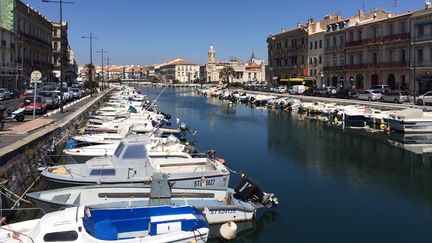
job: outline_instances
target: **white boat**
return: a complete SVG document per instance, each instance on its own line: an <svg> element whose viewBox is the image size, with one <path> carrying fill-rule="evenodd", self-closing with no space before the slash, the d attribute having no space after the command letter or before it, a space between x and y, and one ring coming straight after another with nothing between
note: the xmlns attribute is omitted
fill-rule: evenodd
<svg viewBox="0 0 432 243"><path fill-rule="evenodd" d="M414 108L410 108L390 113L389 118L389 124L390 128L396 130L400 131L404 133L432 133L432 112L430 111Z"/></svg>
<svg viewBox="0 0 432 243"><path fill-rule="evenodd" d="M216 188L227 188L229 180L230 173L226 167L218 161L210 158L149 158L147 149L148 139L137 138L131 139L129 138L122 141L117 148L112 157L99 157L91 159L83 164L73 164L56 166L43 168L41 175L47 182L50 187L61 187L96 184L146 183L148 183L152 175L157 172L168 174L169 181L176 187L195 188L199 187Z"/></svg>
<svg viewBox="0 0 432 243"><path fill-rule="evenodd" d="M190 206L178 207L171 207L167 206L157 207L118 209L91 209L80 206L66 209L44 215L41 219L30 220L12 224L5 225L0 227L0 242L7 243L14 243L18 242L25 243L54 242L97 243L110 242L140 243L145 242L206 242L208 237L208 224L202 214L197 210Z"/></svg>
<svg viewBox="0 0 432 243"><path fill-rule="evenodd" d="M253 219L257 208L264 207L261 203L249 201L241 201L233 196L237 193L232 189L222 189L178 188L170 189L166 175L159 174L155 174L152 179L152 187L127 184L123 185L100 185L73 187L37 192L27 193L26 196L32 200L35 204L46 212L52 212L66 207L81 206L86 206L92 208L129 208L155 206L169 205L174 206L183 206L187 205L195 207L202 212L210 224L222 223L230 221L244 221Z"/></svg>
<svg viewBox="0 0 432 243"><path fill-rule="evenodd" d="M171 135L165 138L159 137L150 137L150 142L146 145L150 158L164 157L177 158L192 158L191 155L185 152L185 145L181 144L180 140L174 136ZM120 142L120 139L119 141L107 144L100 144L94 145L84 146L73 148L64 149L63 152L64 154L72 157L75 161L79 163L83 163L95 157L111 156L114 155L115 150ZM141 135L132 135L128 137L130 138Z"/></svg>

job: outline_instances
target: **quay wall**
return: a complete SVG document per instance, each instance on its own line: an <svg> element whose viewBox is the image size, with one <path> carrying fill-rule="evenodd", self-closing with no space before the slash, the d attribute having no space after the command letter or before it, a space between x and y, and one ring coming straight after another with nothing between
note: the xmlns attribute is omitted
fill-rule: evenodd
<svg viewBox="0 0 432 243"><path fill-rule="evenodd" d="M23 195L26 191L39 177L38 168L56 162L58 156L61 152L65 142L71 135L75 134L81 126L87 113L96 110L104 101L110 91L107 91L85 104L77 110L60 120L37 131L32 133L16 142L10 145L0 149L0 184L2 195L2 208L7 208L12 206L17 199Z"/></svg>

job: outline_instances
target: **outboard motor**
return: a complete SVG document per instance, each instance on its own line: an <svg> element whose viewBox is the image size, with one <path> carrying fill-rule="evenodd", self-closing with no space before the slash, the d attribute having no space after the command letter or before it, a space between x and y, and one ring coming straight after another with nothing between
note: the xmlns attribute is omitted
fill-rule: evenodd
<svg viewBox="0 0 432 243"><path fill-rule="evenodd" d="M239 182L234 189L235 191L234 198L238 199L243 201L250 202L261 205L264 207L270 208L274 207L278 204L278 200L273 193L266 193L261 190L258 184L247 176L242 176Z"/></svg>

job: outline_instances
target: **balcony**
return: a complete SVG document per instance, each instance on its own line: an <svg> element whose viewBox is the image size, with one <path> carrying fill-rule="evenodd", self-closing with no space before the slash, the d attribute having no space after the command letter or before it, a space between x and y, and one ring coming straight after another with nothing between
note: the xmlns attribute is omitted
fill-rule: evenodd
<svg viewBox="0 0 432 243"><path fill-rule="evenodd" d="M341 70L345 69L345 66L325 66L324 69L324 71L330 71Z"/></svg>
<svg viewBox="0 0 432 243"><path fill-rule="evenodd" d="M50 48L52 48L52 43L47 42L32 35L26 33L22 31L20 31L19 35L23 36L25 38L33 41L44 45Z"/></svg>
<svg viewBox="0 0 432 243"><path fill-rule="evenodd" d="M409 62L386 62L382 63L377 63L375 64L371 63L363 64L359 64L345 65L345 69L359 70L360 69L380 69L399 68L409 68Z"/></svg>
<svg viewBox="0 0 432 243"><path fill-rule="evenodd" d="M421 62L415 62L417 63L412 63L412 66L414 66L418 68L426 67L431 68L432 66L432 62L423 62L419 63Z"/></svg>
<svg viewBox="0 0 432 243"><path fill-rule="evenodd" d="M379 37L375 37L356 41L351 41L346 43L346 47L353 47L362 45L375 44L383 44L384 42L399 41L404 41L404 40L408 41L410 37L410 33L402 33L400 34L396 34Z"/></svg>

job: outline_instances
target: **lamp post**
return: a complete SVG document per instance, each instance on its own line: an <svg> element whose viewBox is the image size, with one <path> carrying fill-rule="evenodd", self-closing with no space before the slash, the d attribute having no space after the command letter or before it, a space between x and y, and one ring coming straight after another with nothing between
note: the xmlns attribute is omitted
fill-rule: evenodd
<svg viewBox="0 0 432 243"><path fill-rule="evenodd" d="M113 60L109 57L106 58L107 64L107 77L108 86L109 88L110 73L110 69L109 71L110 65L110 60Z"/></svg>
<svg viewBox="0 0 432 243"><path fill-rule="evenodd" d="M93 35L91 32L89 36L82 36L81 38L85 39L89 39L90 45L90 59L89 76L89 83L90 91L90 95L91 97L93 92L92 75L92 70L93 66L92 59L92 43L93 39L97 39L97 37L93 36Z"/></svg>
<svg viewBox="0 0 432 243"><path fill-rule="evenodd" d="M57 3L59 4L60 24L60 51L59 49L60 55L60 78L59 82L60 90L60 112L62 113L64 112L63 107L63 76L64 78L63 71L63 61L64 55L62 46L63 42L62 40L63 36L63 3L69 4L73 4L75 2L60 0L42 0L42 2L51 3Z"/></svg>
<svg viewBox="0 0 432 243"><path fill-rule="evenodd" d="M101 82L102 80L102 85L101 90L105 89L104 88L104 53L108 53L102 48L101 50L96 52L96 53L100 53L102 58L101 61L102 59L101 64L102 66L101 67L102 77Z"/></svg>

